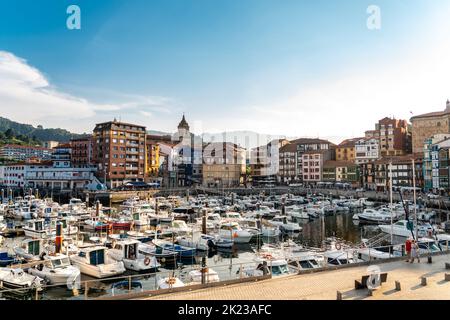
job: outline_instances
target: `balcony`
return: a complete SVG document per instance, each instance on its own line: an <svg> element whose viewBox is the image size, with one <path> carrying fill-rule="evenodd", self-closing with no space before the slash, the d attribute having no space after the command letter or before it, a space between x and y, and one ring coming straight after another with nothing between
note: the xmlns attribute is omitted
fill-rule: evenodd
<svg viewBox="0 0 450 320"><path fill-rule="evenodd" d="M127 140L126 142L126 146L134 147L138 148L139 147L139 143L137 143L130 141Z"/></svg>

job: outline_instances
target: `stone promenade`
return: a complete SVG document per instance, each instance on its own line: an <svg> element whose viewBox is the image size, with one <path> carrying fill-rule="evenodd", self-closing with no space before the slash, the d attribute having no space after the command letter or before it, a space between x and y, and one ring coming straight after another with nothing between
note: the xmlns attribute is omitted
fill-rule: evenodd
<svg viewBox="0 0 450 320"><path fill-rule="evenodd" d="M368 290L354 290L354 281L366 274L367 266L361 266L321 272L273 278L269 280L197 290L188 292L180 292L146 298L151 299L196 300L315 300L335 300L337 296L337 291L341 291L343 300L360 299L366 300L377 299L396 300L405 299L414 300L437 299L450 299L450 282L444 281L445 271L445 262L450 262L450 254L433 256L433 262L429 264L426 257L422 257L421 263L408 263L403 260L399 261L378 264L382 272L388 272L388 278L381 288L373 292L372 296L368 296ZM401 285L401 291L395 291L395 281L399 281ZM427 286L421 286L421 277L427 277Z"/></svg>

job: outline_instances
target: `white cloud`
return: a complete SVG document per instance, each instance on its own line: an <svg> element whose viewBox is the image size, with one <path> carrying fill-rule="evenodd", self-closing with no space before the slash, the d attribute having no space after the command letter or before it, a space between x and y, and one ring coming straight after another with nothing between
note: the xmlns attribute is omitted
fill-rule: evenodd
<svg viewBox="0 0 450 320"><path fill-rule="evenodd" d="M168 98L160 97L149 97L134 95L125 95L129 100L118 103L95 103L86 99L65 93L52 86L42 72L28 64L26 60L20 58L9 52L0 51L0 110L1 116L23 123L41 124L47 127L60 127L76 132L91 131L96 122L110 119L115 114L119 115L125 110L129 116L136 109L136 116L141 109L149 109L163 113L170 113L170 107L166 105L172 101ZM148 116L152 114L148 111L141 111Z"/></svg>

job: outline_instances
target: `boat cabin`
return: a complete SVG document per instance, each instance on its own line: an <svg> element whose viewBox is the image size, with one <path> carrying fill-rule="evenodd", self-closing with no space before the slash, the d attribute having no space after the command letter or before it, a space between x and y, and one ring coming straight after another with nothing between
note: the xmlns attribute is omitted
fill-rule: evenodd
<svg viewBox="0 0 450 320"><path fill-rule="evenodd" d="M105 264L105 252L107 248L106 247L98 246L94 246L96 247L91 247L83 248L79 251L78 256L85 259L89 264L94 266L101 265Z"/></svg>
<svg viewBox="0 0 450 320"><path fill-rule="evenodd" d="M28 221L27 225L26 227L31 230L36 231L42 231L44 230L44 226L45 220L43 219L35 219L37 220L32 220Z"/></svg>
<svg viewBox="0 0 450 320"><path fill-rule="evenodd" d="M136 240L130 240L124 240L115 242L112 247L113 250L117 250L121 252L123 254L123 258L133 260L137 259L138 250L138 246L140 242Z"/></svg>

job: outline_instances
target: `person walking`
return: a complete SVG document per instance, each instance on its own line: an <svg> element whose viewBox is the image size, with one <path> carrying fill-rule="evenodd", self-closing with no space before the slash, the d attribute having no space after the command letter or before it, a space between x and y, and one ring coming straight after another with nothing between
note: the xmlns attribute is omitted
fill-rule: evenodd
<svg viewBox="0 0 450 320"><path fill-rule="evenodd" d="M411 238L408 238L406 241L405 245L405 249L407 258L406 262L409 262L410 261L412 257L411 256L411 246L412 248Z"/></svg>
<svg viewBox="0 0 450 320"><path fill-rule="evenodd" d="M419 248L417 242L414 240L412 240L411 255L411 262L409 263L413 263L416 257L417 257L418 263L420 263L419 250Z"/></svg>

